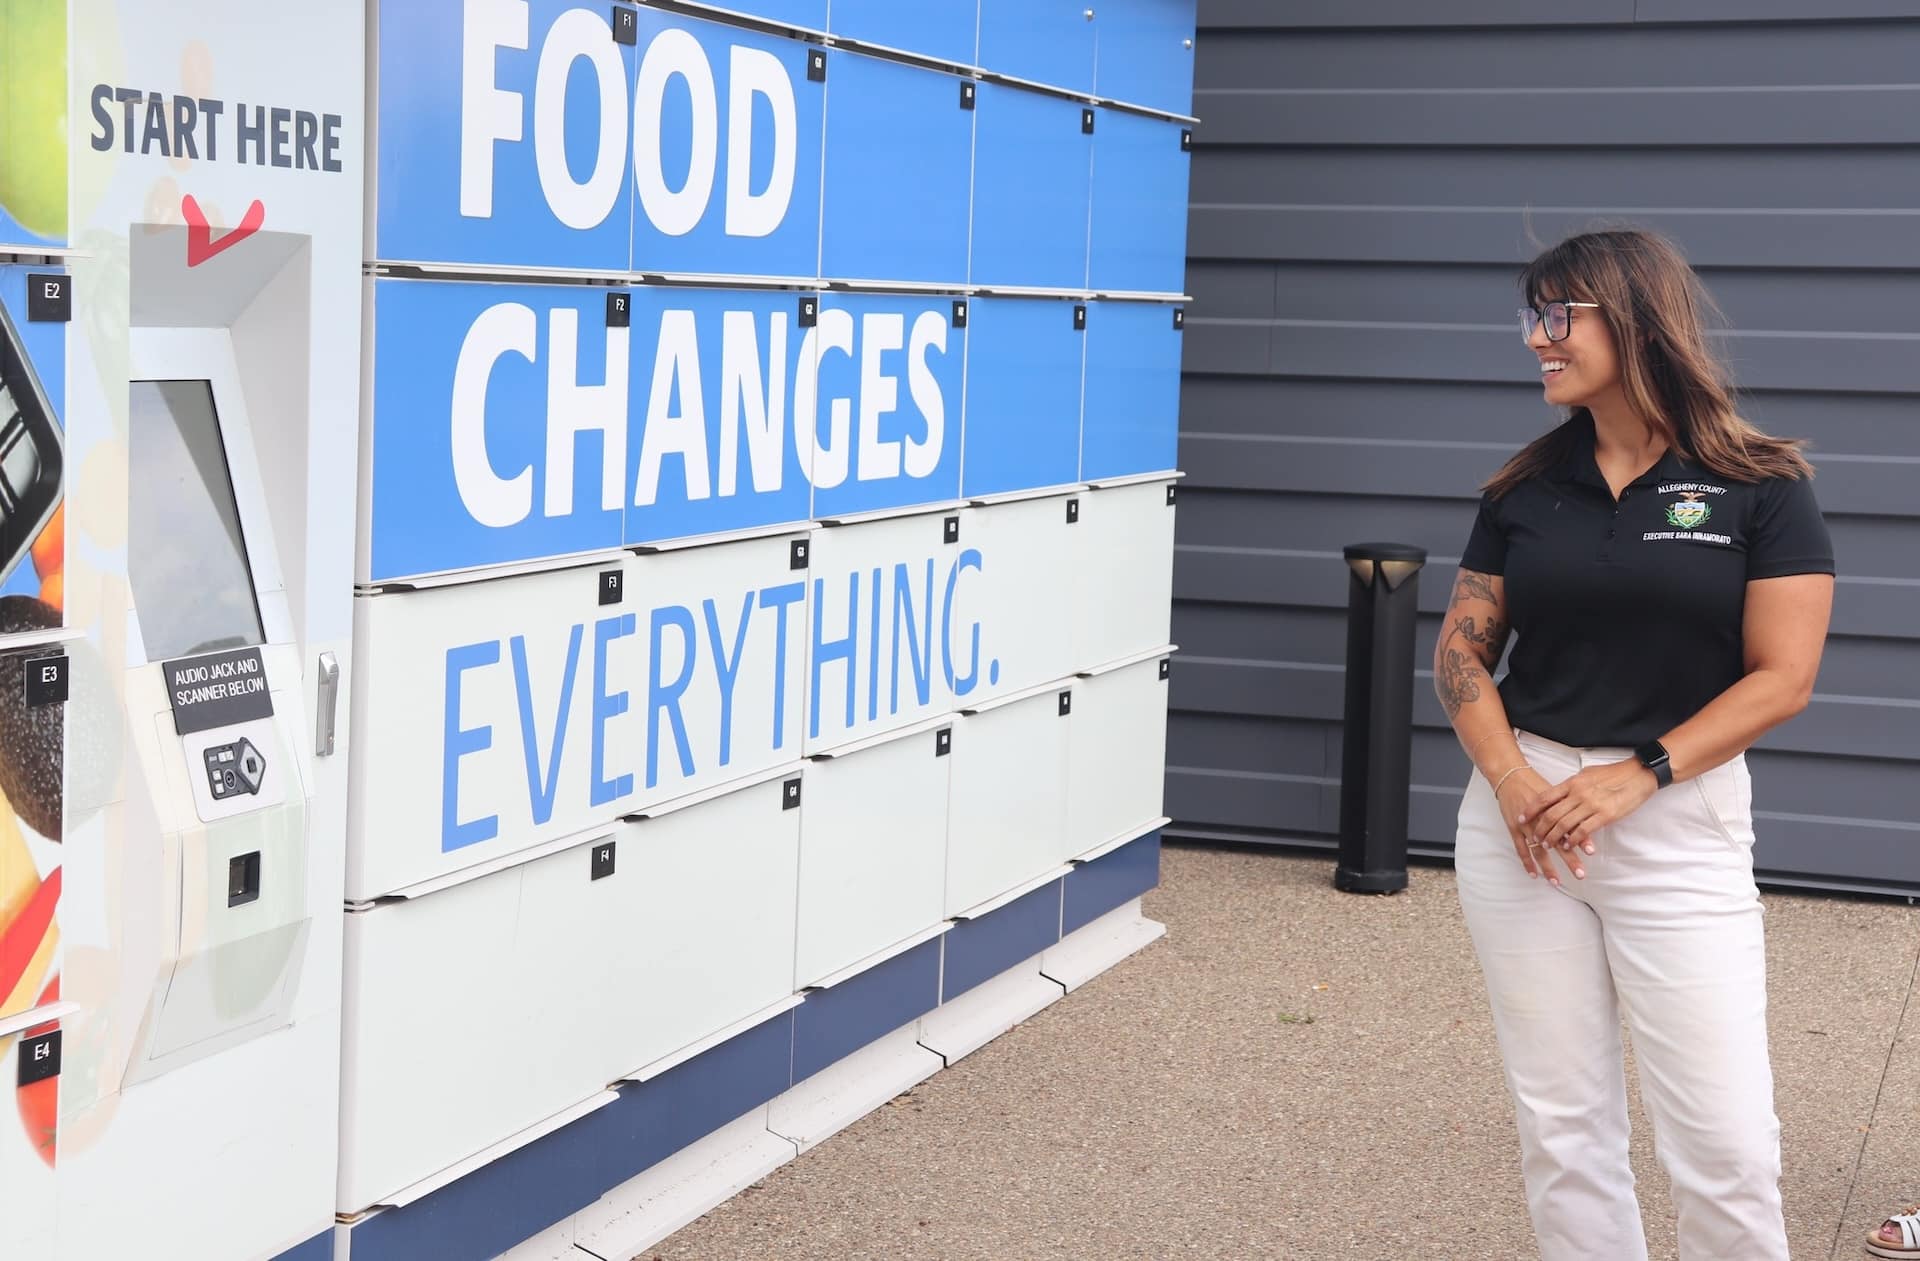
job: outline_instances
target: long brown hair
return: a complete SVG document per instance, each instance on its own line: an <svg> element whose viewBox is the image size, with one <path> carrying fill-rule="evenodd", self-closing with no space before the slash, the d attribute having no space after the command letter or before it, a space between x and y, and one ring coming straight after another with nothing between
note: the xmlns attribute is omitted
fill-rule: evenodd
<svg viewBox="0 0 1920 1261"><path fill-rule="evenodd" d="M1599 303L1597 313L1582 309L1576 318L1597 314L1610 329L1619 359L1626 402L1681 455L1728 480L1748 483L1777 477L1812 477L1812 467L1800 450L1803 442L1769 436L1737 415L1725 369L1708 345L1702 313L1720 314L1675 244L1657 234L1637 228L1574 235L1535 258L1518 277L1523 300L1536 306L1558 299ZM1521 450L1482 488L1495 498L1563 461L1590 415L1587 408L1574 408L1568 421Z"/></svg>

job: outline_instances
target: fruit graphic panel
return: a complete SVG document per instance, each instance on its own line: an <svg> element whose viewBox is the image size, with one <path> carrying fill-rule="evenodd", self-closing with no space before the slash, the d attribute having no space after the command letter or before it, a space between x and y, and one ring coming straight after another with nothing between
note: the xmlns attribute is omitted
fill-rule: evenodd
<svg viewBox="0 0 1920 1261"><path fill-rule="evenodd" d="M68 236L67 0L0 0L0 108L0 246L63 247Z"/></svg>
<svg viewBox="0 0 1920 1261"><path fill-rule="evenodd" d="M39 997L53 970L58 940L56 913L60 889L60 868L42 873L23 834L18 816L10 801L0 797L0 1019L38 1006Z"/></svg>
<svg viewBox="0 0 1920 1261"><path fill-rule="evenodd" d="M51 1169L55 1164L58 1106L58 1074L35 1075L33 1080L15 1087L16 1105L28 1145L41 1162ZM59 1020L50 1020L25 1030L20 1036L24 1052L42 1050L42 1037L60 1030ZM47 1007L59 1001L59 982L56 976L40 993L36 1006ZM21 1075L17 1070L11 1077L17 1084Z"/></svg>
<svg viewBox="0 0 1920 1261"><path fill-rule="evenodd" d="M56 1075L42 1077L23 1087L17 1086L21 1062L57 1024L52 1022L0 1040L0 1090L10 1099L0 1103L0 1256L29 1258L54 1257L57 1198L55 1185L57 1103L60 1078ZM58 999L57 988L49 990L42 1001L50 1004Z"/></svg>
<svg viewBox="0 0 1920 1261"><path fill-rule="evenodd" d="M58 270L46 267L0 266L0 634L55 630L63 625L63 534L66 323L30 320L27 302L29 278ZM28 706L25 683L31 651L0 654L0 1019L58 1001L60 934L57 916L62 880L64 703ZM13 1093L13 1109L0 1108L0 1180L24 1191L32 1186L32 1169L49 1170L55 1162L58 1077L48 1076L19 1087L14 1057L56 1026L50 1024L0 1040L0 1088ZM19 82L0 82L0 130L8 148L0 153L0 245L24 240L14 228L22 201L12 146L20 135ZM17 70L20 52L11 39L22 10L46 7L37 0L0 0L0 22L10 37L0 49L0 76ZM11 1243L20 1243L52 1223L34 1224L30 1205L10 1202L1 1213ZM64 161L59 164L59 230L64 233ZM64 33L64 3L57 24Z"/></svg>
<svg viewBox="0 0 1920 1261"><path fill-rule="evenodd" d="M8 624L0 627L0 633L37 628L10 623L51 619L48 626L59 627L63 605L65 441L64 437L66 336L69 323L30 319L27 298L30 277L57 274L53 268L0 267L0 597L30 597L46 605L43 610L0 610Z"/></svg>

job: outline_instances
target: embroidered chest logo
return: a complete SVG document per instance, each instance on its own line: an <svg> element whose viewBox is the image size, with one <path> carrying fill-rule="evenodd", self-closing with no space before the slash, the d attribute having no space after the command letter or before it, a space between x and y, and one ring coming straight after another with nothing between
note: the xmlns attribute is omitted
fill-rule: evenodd
<svg viewBox="0 0 1920 1261"><path fill-rule="evenodd" d="M1669 524L1681 529L1692 530L1705 523L1712 515L1710 506L1705 502L1701 493L1689 492L1683 494L1679 500L1666 508L1666 519Z"/></svg>
<svg viewBox="0 0 1920 1261"><path fill-rule="evenodd" d="M1649 531L1641 535L1645 542L1683 540L1699 543L1731 547L1735 540L1728 534L1698 529L1714 517L1711 497L1728 494L1727 487L1701 482L1677 482L1658 486L1657 493L1662 496L1674 495L1679 497L1664 508L1664 521L1672 529Z"/></svg>

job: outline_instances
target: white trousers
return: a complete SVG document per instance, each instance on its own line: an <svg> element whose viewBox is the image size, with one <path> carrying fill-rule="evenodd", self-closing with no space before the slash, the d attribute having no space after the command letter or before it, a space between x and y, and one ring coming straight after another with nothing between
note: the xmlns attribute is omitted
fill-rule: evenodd
<svg viewBox="0 0 1920 1261"><path fill-rule="evenodd" d="M1515 1104L1529 1210L1543 1261L1645 1261L1647 1250L1629 1162L1629 1130L1620 1024L1623 1012L1631 1033L1658 1159L1671 1180L1681 1261L1785 1261L1788 1254L1779 1189L1780 1147L1767 1038L1763 911L1752 874L1751 779L1743 756L1702 776L1661 790L1631 815L1597 834L1580 881L1558 865L1561 889L1526 875L1488 783L1474 774L1459 813L1456 859L1460 900L1486 982L1508 1086ZM1528 761L1550 782L1558 783L1581 769L1630 757L1628 749L1577 749L1516 732Z"/></svg>

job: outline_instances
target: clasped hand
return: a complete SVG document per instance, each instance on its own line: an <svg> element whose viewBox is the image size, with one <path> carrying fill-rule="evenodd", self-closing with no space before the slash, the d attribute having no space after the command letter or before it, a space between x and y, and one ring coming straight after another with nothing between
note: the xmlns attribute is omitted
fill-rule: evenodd
<svg viewBox="0 0 1920 1261"><path fill-rule="evenodd" d="M1585 768L1559 784L1550 784L1529 766L1510 777L1502 788L1500 806L1518 855L1530 875L1545 875L1556 887L1560 882L1548 860L1555 854L1577 879L1586 876L1579 855L1595 853L1593 838L1599 830L1628 816L1658 790L1654 774L1635 760Z"/></svg>

